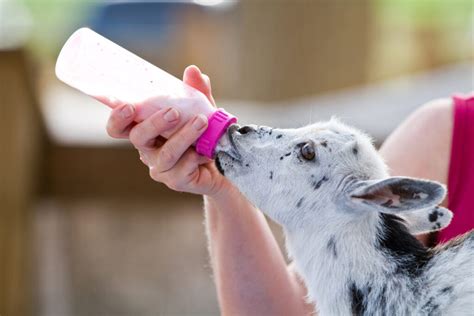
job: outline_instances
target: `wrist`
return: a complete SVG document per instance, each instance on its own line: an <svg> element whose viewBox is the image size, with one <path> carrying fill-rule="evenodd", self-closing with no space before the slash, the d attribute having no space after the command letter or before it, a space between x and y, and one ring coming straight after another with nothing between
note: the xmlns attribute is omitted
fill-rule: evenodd
<svg viewBox="0 0 474 316"><path fill-rule="evenodd" d="M204 197L214 202L219 203L228 203L230 201L242 196L239 190L226 178L223 176L220 182L217 186L216 184L216 189L209 193L204 195Z"/></svg>

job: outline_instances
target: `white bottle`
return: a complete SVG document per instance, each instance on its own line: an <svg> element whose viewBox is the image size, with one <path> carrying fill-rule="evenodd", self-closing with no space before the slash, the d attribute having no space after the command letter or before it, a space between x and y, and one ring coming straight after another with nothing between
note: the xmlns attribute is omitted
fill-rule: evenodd
<svg viewBox="0 0 474 316"><path fill-rule="evenodd" d="M58 78L67 84L101 101L108 100L117 100L121 103L134 104L136 111L136 122L142 121L163 107L174 107L179 110L181 118L180 124L163 136L168 137L194 116L201 113L208 117L208 128L196 143L196 149L198 153L211 157L220 138L231 124L236 122L236 118L223 110L214 108L205 95L177 78L153 65L88 28L81 28L71 35L63 47L58 57L56 65L56 74Z"/></svg>

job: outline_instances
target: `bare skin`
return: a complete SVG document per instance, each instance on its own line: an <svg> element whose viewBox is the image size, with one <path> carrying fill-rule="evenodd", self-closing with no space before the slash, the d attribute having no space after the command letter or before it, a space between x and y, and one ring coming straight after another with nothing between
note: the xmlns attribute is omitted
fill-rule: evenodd
<svg viewBox="0 0 474 316"><path fill-rule="evenodd" d="M225 315L310 315L314 313L314 306L305 302L306 289L291 265L287 266L283 255L262 213L250 204L244 196L224 177L219 173L211 160L200 156L190 147L206 128L207 122L205 116L197 116L167 140L160 137L163 132L172 128L179 120L179 112L175 109L165 108L139 124L134 123L134 109L132 105L120 105L112 111L107 127L108 134L116 138L128 138L140 153L141 159L149 168L151 177L156 181L163 183L174 190L204 195L206 222L211 263L214 273L221 313ZM446 183L449 164L450 141L452 125L451 114L451 105L449 100L433 106L428 105L417 111L391 135L380 151L391 167L393 175L406 175L432 179ZM213 104L210 81L196 66L189 66L184 73L184 81L204 93ZM427 164L423 157L433 158Z"/></svg>
<svg viewBox="0 0 474 316"><path fill-rule="evenodd" d="M449 162L450 162L452 132L453 126L452 103L451 99L439 99L427 103L410 115L387 139L379 151L384 158L390 169L390 173L393 175L407 176L434 180L444 184L448 183ZM428 235L421 235L417 238L426 244L428 243L429 239ZM447 198L442 202L443 207L447 207L448 202Z"/></svg>

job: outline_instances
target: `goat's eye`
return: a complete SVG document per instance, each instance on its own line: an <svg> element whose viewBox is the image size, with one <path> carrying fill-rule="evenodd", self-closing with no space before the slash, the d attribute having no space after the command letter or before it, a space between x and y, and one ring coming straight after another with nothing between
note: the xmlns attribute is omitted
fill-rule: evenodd
<svg viewBox="0 0 474 316"><path fill-rule="evenodd" d="M315 157L315 150L314 143L310 142L308 142L302 146L301 149L301 154L304 159L309 160L313 160Z"/></svg>

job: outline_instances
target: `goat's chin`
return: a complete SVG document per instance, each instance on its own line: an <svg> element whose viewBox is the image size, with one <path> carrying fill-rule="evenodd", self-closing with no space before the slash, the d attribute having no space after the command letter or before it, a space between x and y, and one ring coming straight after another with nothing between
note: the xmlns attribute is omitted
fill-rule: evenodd
<svg viewBox="0 0 474 316"><path fill-rule="evenodd" d="M225 151L221 151L217 153L215 159L215 163L216 167L222 175L226 176L231 181L237 178L244 177L249 174L250 170L246 166L241 158L237 158L232 152L230 153Z"/></svg>
<svg viewBox="0 0 474 316"><path fill-rule="evenodd" d="M221 174L225 176L225 171L222 166L221 161L219 157L216 157L215 159L215 163L216 167Z"/></svg>

